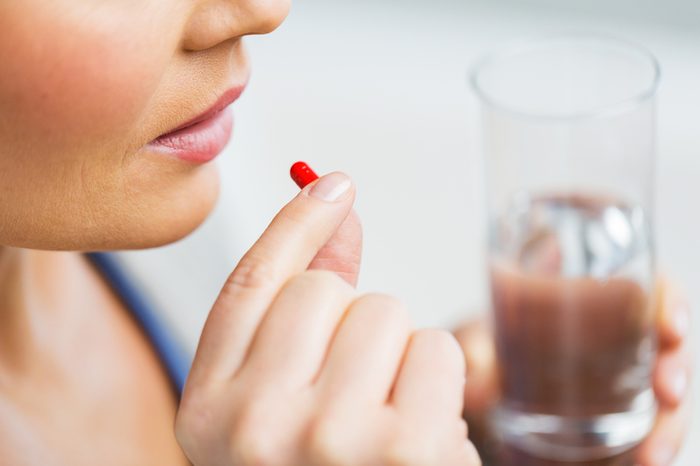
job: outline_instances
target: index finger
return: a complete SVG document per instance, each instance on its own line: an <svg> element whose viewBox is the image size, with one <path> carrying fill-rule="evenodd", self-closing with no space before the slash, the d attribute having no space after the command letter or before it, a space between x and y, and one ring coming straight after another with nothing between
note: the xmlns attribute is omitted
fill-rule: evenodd
<svg viewBox="0 0 700 466"><path fill-rule="evenodd" d="M323 177L305 188L277 214L263 234L243 257L226 282L207 318L195 357L189 379L195 380L201 377L225 378L233 375L241 365L261 320L280 289L289 278L305 270L316 254L331 237L350 212L355 194L352 182L348 176L337 171Z"/></svg>

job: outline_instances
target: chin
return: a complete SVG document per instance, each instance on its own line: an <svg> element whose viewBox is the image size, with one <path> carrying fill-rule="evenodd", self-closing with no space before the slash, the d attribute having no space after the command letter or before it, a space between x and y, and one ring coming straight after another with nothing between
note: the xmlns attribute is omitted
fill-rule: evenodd
<svg viewBox="0 0 700 466"><path fill-rule="evenodd" d="M90 223L90 227L83 226L75 229L68 235L64 235L58 244L48 245L50 249L57 249L81 251L99 251L132 250L158 247L173 243L191 234L206 220L216 205L220 190L220 179L216 164L210 164L189 172L186 176L157 180L152 178L149 182L135 183L127 196L104 204L105 208L101 209L97 217Z"/></svg>
<svg viewBox="0 0 700 466"><path fill-rule="evenodd" d="M93 183L94 188L85 196L52 196L47 192L36 196L34 203L25 202L20 209L10 213L4 229L0 227L0 245L32 249L74 251L103 251L153 248L175 242L189 235L201 225L211 213L219 197L220 179L217 166L213 163L195 167L190 165L166 163L155 164L144 160L137 169L131 170L125 183L108 179L102 183ZM30 217L26 212L35 212Z"/></svg>
<svg viewBox="0 0 700 466"><path fill-rule="evenodd" d="M131 228L115 228L120 234L111 242L106 243L102 249L142 249L162 246L173 243L184 238L192 233L204 223L215 207L220 193L220 178L216 165L212 164L206 167L202 167L198 175L183 186L177 187L165 195L158 196L156 201L147 203L137 210L131 210L138 215L129 222L125 223Z"/></svg>

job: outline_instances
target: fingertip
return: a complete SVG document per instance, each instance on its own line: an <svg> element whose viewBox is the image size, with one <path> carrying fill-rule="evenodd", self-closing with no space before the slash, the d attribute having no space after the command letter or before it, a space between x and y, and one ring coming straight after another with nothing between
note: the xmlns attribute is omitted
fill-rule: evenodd
<svg viewBox="0 0 700 466"><path fill-rule="evenodd" d="M488 409L498 398L497 365L495 349L491 332L485 319L478 319L468 323L454 333L464 353L466 363L467 381L465 391L465 409L469 415L476 415Z"/></svg>
<svg viewBox="0 0 700 466"><path fill-rule="evenodd" d="M680 405L688 392L689 378L689 364L686 363L680 351L676 351L669 354L660 355L654 375L654 387L658 401L665 407L674 408Z"/></svg>
<svg viewBox="0 0 700 466"><path fill-rule="evenodd" d="M351 210L355 190L349 176L336 171L307 186L275 216L261 236L244 256L224 285L209 315L201 337L197 355L206 355L206 358L195 356L195 364L204 365L211 371L226 377L236 373L240 367L261 321L278 292L290 278L304 271L343 223Z"/></svg>

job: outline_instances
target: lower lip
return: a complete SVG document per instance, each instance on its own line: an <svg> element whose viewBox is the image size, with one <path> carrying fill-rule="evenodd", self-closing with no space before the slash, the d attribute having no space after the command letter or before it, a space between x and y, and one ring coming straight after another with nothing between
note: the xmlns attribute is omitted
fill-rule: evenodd
<svg viewBox="0 0 700 466"><path fill-rule="evenodd" d="M163 135L148 144L148 148L156 152L164 153L184 161L199 164L211 161L222 151L231 138L233 122L233 116L230 107L225 109L205 120L177 131Z"/></svg>

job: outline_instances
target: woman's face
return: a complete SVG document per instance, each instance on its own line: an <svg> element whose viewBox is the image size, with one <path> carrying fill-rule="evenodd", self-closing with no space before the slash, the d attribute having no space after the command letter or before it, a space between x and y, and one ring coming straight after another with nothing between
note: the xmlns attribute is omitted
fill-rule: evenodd
<svg viewBox="0 0 700 466"><path fill-rule="evenodd" d="M107 249L148 247L174 241L195 229L211 210L218 194L218 175L213 163L204 163L218 153L230 135L231 121L228 111L216 112L235 98L248 78L249 70L241 39L244 35L270 32L277 27L288 13L289 0L25 0L0 2L0 245L48 249Z"/></svg>

